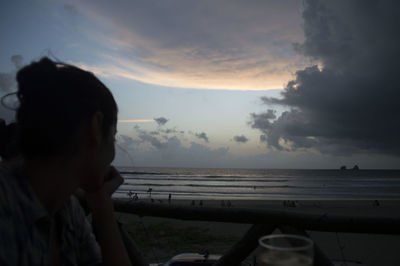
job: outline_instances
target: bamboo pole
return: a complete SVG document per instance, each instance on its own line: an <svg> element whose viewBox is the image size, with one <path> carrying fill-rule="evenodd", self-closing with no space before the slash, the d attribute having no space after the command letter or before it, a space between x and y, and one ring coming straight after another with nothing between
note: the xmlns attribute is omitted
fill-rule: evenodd
<svg viewBox="0 0 400 266"><path fill-rule="evenodd" d="M261 236L269 234L273 232L276 227L275 225L254 224L238 242L226 253L222 256L214 266L226 266L239 265L242 261L248 257L253 250L257 248L258 244L258 240Z"/></svg>
<svg viewBox="0 0 400 266"><path fill-rule="evenodd" d="M358 217L334 215L324 214L320 215L297 212L257 209L229 208L191 207L153 203L137 202L129 202L126 200L119 199L114 201L116 211L130 213L142 216L153 216L184 220L210 221L219 222L255 224L266 224L287 225L314 231L339 232L365 233L376 234L400 234L400 217L377 218L375 217Z"/></svg>

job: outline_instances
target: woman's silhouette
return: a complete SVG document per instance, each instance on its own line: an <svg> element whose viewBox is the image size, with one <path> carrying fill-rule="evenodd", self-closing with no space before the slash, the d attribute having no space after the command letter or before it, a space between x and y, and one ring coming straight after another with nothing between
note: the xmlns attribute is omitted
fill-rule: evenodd
<svg viewBox="0 0 400 266"><path fill-rule="evenodd" d="M131 265L120 235L114 216L111 195L123 181L117 170L110 165L114 157L114 146L117 117L117 105L109 89L91 73L67 64L54 62L46 57L21 69L17 74L19 106L16 113L16 121L18 126L17 143L18 150L23 159L19 168L0 167L0 261L0 265L96 265ZM74 194L78 189L92 212L93 227L96 232L96 239Z"/></svg>

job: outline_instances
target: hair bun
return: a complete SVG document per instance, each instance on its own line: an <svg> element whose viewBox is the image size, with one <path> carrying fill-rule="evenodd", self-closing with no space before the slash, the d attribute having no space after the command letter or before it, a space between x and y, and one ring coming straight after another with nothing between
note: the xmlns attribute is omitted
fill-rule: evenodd
<svg viewBox="0 0 400 266"><path fill-rule="evenodd" d="M40 94L41 91L46 93L51 86L49 86L51 81L57 73L57 66L53 61L46 57L44 57L39 61L31 64L25 67L19 71L16 78L19 84L18 97L21 102L33 94Z"/></svg>

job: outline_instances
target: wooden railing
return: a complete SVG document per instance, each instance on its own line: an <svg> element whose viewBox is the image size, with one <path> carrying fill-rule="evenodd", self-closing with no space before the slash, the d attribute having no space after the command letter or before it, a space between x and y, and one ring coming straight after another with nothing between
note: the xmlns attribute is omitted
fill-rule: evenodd
<svg viewBox="0 0 400 266"><path fill-rule="evenodd" d="M395 218L356 217L326 214L320 215L305 213L285 211L258 209L229 208L195 207L193 206L189 207L176 205L160 204L122 200L114 200L115 211L134 214L141 216L148 216L170 218L184 220L253 224L253 225L241 239L225 254L221 258L216 265L223 266L237 265L237 263L242 261L249 256L252 251L258 246L258 239L263 235L270 234L277 228L284 233L298 234L307 236L306 230L330 232L343 232L377 234L400 234L400 216ZM324 254L319 247L315 245L314 266L320 266L333 265L330 261ZM141 265L139 261L136 265Z"/></svg>

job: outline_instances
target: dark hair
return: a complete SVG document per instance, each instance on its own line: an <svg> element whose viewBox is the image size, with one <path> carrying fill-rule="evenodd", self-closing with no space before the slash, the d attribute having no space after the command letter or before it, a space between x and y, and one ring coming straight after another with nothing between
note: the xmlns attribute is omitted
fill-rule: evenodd
<svg viewBox="0 0 400 266"><path fill-rule="evenodd" d="M95 112L100 111L104 116L102 128L103 136L108 136L111 126L116 123L118 110L117 105L109 89L97 78L91 72L85 71L77 67L63 63L55 62L44 56L39 62L34 62L23 68L17 73L19 106L16 116L20 131L19 138L19 147L22 154L27 158L38 157L46 157L74 152L74 146L79 129L83 126L87 125Z"/></svg>
<svg viewBox="0 0 400 266"><path fill-rule="evenodd" d="M17 142L18 132L17 124L15 123L11 123L7 125L3 119L0 119L0 156L3 160L7 161L12 159L18 156L19 154Z"/></svg>

